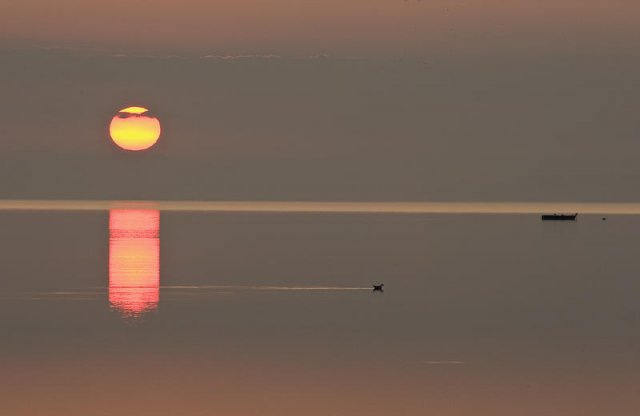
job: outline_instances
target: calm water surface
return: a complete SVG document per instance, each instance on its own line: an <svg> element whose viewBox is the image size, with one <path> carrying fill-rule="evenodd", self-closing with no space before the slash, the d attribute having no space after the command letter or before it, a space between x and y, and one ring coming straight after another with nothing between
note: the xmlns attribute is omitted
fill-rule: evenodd
<svg viewBox="0 0 640 416"><path fill-rule="evenodd" d="M576 223L542 223L537 215L482 215L339 213L192 212L160 211L152 205L83 211L1 210L0 315L0 415L466 415L637 415L640 408L640 255L640 216L581 216ZM384 281L385 293L372 293L369 286Z"/></svg>

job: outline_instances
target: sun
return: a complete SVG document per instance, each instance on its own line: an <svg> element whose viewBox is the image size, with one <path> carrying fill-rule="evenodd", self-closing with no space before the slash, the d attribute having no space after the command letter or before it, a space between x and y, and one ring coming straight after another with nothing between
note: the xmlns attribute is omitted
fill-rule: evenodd
<svg viewBox="0 0 640 416"><path fill-rule="evenodd" d="M144 150L150 148L158 141L161 131L160 122L156 117L152 116L148 109L134 106L121 109L112 119L110 125L110 135L114 143L125 150L136 151Z"/></svg>

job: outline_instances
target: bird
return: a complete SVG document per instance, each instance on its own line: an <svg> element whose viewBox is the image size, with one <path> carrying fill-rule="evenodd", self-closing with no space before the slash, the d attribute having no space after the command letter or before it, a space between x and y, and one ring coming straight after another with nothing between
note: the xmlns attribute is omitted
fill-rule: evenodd
<svg viewBox="0 0 640 416"><path fill-rule="evenodd" d="M384 284L382 283L378 285L374 284L373 285L373 291L376 292L376 291L383 292L384 290Z"/></svg>

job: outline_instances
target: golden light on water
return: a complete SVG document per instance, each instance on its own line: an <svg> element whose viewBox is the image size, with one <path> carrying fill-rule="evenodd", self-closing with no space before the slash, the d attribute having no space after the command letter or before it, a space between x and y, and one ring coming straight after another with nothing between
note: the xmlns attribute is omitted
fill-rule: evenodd
<svg viewBox="0 0 640 416"><path fill-rule="evenodd" d="M147 312L156 309L159 301L160 270L159 211L151 209L114 209L110 211L109 230L109 301L112 307L117 310L126 318L138 318Z"/></svg>
<svg viewBox="0 0 640 416"><path fill-rule="evenodd" d="M114 143L126 150L137 151L147 149L151 147L158 141L161 131L160 122L156 117L152 116L148 109L134 106L125 108L119 111L112 119L110 125L110 135Z"/></svg>

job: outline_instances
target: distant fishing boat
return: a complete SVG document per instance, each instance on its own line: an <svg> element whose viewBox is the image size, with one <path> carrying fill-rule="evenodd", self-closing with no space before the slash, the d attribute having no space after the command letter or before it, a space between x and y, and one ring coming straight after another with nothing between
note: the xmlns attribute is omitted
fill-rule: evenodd
<svg viewBox="0 0 640 416"><path fill-rule="evenodd" d="M543 214L540 218L544 221L575 221L577 217L578 213L574 214Z"/></svg>

